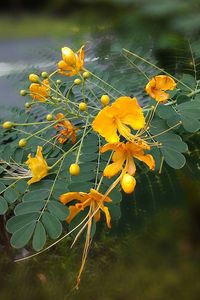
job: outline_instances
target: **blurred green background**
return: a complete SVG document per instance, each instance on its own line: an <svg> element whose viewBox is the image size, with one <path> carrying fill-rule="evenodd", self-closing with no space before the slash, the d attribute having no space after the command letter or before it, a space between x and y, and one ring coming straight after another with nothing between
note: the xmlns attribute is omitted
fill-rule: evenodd
<svg viewBox="0 0 200 300"><path fill-rule="evenodd" d="M23 255L27 250L17 253L10 249L7 235L3 227L5 220L1 219L0 299L56 299L111 300L163 300L167 299L198 300L200 293L199 276L200 244L199 137L198 133L189 143L191 154L187 164L182 171L173 171L166 167L162 175L148 175L141 179L135 194L125 199L122 204L122 217L119 224L115 224L111 232L100 226L94 241L80 290L76 293L72 289L81 258L81 243L70 251L70 240L61 244L52 250L24 263L13 263L15 255ZM119 51L124 47L143 55L152 57L157 64L173 74L188 73L194 75L191 47L195 49L196 71L199 79L200 31L200 1L168 0L123 0L94 1L85 0L11 1L1 3L0 32L0 97L1 115L9 112L11 106L22 106L26 100L19 96L19 90L27 84L27 75L32 71L53 70L60 57L60 48L65 45L77 49L86 42L86 64L98 64L98 68L102 68L102 73L107 67L113 76L119 77L121 70L126 71Z"/></svg>

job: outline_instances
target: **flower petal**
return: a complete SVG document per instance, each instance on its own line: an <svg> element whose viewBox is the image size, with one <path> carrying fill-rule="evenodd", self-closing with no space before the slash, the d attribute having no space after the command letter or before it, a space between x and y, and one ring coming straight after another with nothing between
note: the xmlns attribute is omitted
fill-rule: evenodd
<svg viewBox="0 0 200 300"><path fill-rule="evenodd" d="M70 213L66 220L68 222L66 223L70 223L75 216L80 212L80 209L75 206L69 206L69 209Z"/></svg>
<svg viewBox="0 0 200 300"><path fill-rule="evenodd" d="M117 116L120 120L123 123L132 127L133 129L138 130L144 127L145 123L145 120L144 115L142 109L139 104L136 98L126 97L125 96L117 99L112 106L118 109L118 116Z"/></svg>
<svg viewBox="0 0 200 300"><path fill-rule="evenodd" d="M115 143L119 142L119 137L117 134L117 128L113 118L112 111L111 107L106 107L100 111L94 120L92 124L93 130L98 132L99 134L105 138L107 142L111 143Z"/></svg>
<svg viewBox="0 0 200 300"><path fill-rule="evenodd" d="M101 209L104 213L106 218L106 221L108 228L111 228L111 218L110 213L108 207L107 207L103 205L101 205Z"/></svg>
<svg viewBox="0 0 200 300"><path fill-rule="evenodd" d="M119 160L117 161L113 163L112 163L105 168L103 172L103 175L106 177L110 178L114 176L121 170L122 170L123 165L124 161L125 160Z"/></svg>
<svg viewBox="0 0 200 300"><path fill-rule="evenodd" d="M155 161L152 155L149 154L145 155L140 155L136 154L138 155L134 155L134 157L141 161L142 161L152 170L156 169L155 168Z"/></svg>
<svg viewBox="0 0 200 300"><path fill-rule="evenodd" d="M82 202L86 200L87 200L88 196L88 194L87 193L79 192L67 192L69 193L62 194L59 198L60 201L64 204L66 204L72 201L73 200L77 200Z"/></svg>

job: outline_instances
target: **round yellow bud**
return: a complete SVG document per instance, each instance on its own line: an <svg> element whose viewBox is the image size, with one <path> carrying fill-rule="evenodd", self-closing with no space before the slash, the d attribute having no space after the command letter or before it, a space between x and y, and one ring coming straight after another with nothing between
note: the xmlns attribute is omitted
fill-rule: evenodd
<svg viewBox="0 0 200 300"><path fill-rule="evenodd" d="M81 80L78 78L74 80L74 84L76 85L80 85L81 84Z"/></svg>
<svg viewBox="0 0 200 300"><path fill-rule="evenodd" d="M38 83L40 80L38 75L34 74L30 74L29 76L29 80L33 83Z"/></svg>
<svg viewBox="0 0 200 300"><path fill-rule="evenodd" d="M12 122L8 121L7 121L3 123L2 127L5 129L11 129L12 128L14 124Z"/></svg>
<svg viewBox="0 0 200 300"><path fill-rule="evenodd" d="M30 108L31 106L32 105L28 102L25 103L25 108Z"/></svg>
<svg viewBox="0 0 200 300"><path fill-rule="evenodd" d="M124 192L128 194L132 193L134 190L136 183L136 181L134 177L128 174L124 174L126 175L123 175L121 182L121 186Z"/></svg>
<svg viewBox="0 0 200 300"><path fill-rule="evenodd" d="M20 94L21 96L25 96L27 94L26 90L20 90Z"/></svg>
<svg viewBox="0 0 200 300"><path fill-rule="evenodd" d="M52 114L48 114L46 117L47 122L48 121L52 121L53 117L53 115Z"/></svg>
<svg viewBox="0 0 200 300"><path fill-rule="evenodd" d="M67 47L63 47L61 51L62 51L62 55L63 59L68 65L73 66L76 64L76 56L74 52L69 48Z"/></svg>
<svg viewBox="0 0 200 300"><path fill-rule="evenodd" d="M61 80L57 79L59 80L56 80L56 84L60 85L61 84Z"/></svg>
<svg viewBox="0 0 200 300"><path fill-rule="evenodd" d="M79 110L82 111L86 111L87 109L87 104L85 102L81 102L79 105Z"/></svg>
<svg viewBox="0 0 200 300"><path fill-rule="evenodd" d="M46 78L48 78L48 73L46 72L42 72L41 75L41 77L45 79Z"/></svg>
<svg viewBox="0 0 200 300"><path fill-rule="evenodd" d="M71 164L69 169L69 173L74 176L75 176L79 175L80 171L80 168L78 164Z"/></svg>
<svg viewBox="0 0 200 300"><path fill-rule="evenodd" d="M19 144L18 142L19 147L23 148L24 147L26 146L27 142L27 140L26 139L23 139L19 140Z"/></svg>
<svg viewBox="0 0 200 300"><path fill-rule="evenodd" d="M90 77L92 75L87 71L83 73L83 78L86 79Z"/></svg>
<svg viewBox="0 0 200 300"><path fill-rule="evenodd" d="M105 106L109 104L110 100L109 96L107 95L102 95L101 100L102 105Z"/></svg>

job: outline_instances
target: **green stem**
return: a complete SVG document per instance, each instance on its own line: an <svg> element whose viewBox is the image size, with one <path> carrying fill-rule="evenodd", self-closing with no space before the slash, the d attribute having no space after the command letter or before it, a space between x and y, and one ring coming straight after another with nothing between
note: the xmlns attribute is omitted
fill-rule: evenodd
<svg viewBox="0 0 200 300"><path fill-rule="evenodd" d="M109 88L113 89L115 91L122 96L124 95L118 90L116 88L109 84L105 81L90 71L89 71L86 69L83 70L89 72L92 76L100 81L106 85L110 87Z"/></svg>
<svg viewBox="0 0 200 300"><path fill-rule="evenodd" d="M85 136L86 136L86 130L88 126L89 116L86 121L85 127L83 133L79 147L78 152L76 158L76 162L74 163L78 164L81 151L81 150Z"/></svg>
<svg viewBox="0 0 200 300"><path fill-rule="evenodd" d="M193 92L193 91L190 87L180 80L179 80L175 77L170 74L166 71L152 63L140 56L124 48L121 50L139 59L148 64L154 68L158 70L171 77L182 85L186 87L188 89Z"/></svg>

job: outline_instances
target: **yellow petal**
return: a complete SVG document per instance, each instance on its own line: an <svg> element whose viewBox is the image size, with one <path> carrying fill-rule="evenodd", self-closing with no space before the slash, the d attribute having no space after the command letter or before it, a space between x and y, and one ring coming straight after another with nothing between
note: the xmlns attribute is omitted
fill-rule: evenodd
<svg viewBox="0 0 200 300"><path fill-rule="evenodd" d="M100 148L100 152L103 153L107 152L105 151L113 150L117 150L118 147L120 143L110 144L112 143L108 143L104 145Z"/></svg>
<svg viewBox="0 0 200 300"><path fill-rule="evenodd" d="M119 142L119 137L117 134L117 128L112 114L112 110L111 107L106 107L100 111L94 120L92 124L93 130L98 132L99 134L105 138L107 142L111 143L115 143Z"/></svg>
<svg viewBox="0 0 200 300"><path fill-rule="evenodd" d="M115 108L117 108L119 112L117 117L119 118L121 122L132 127L133 129L138 130L144 127L145 123L145 120L144 115L142 109L138 103L137 99L135 98L125 97L121 97L117 99L112 106Z"/></svg>
<svg viewBox="0 0 200 300"><path fill-rule="evenodd" d="M134 158L130 158L130 156L127 160L127 173L130 175L134 175L136 171L136 168L135 163L133 159Z"/></svg>
<svg viewBox="0 0 200 300"><path fill-rule="evenodd" d="M105 168L103 172L103 175L106 177L110 178L114 176L121 170L122 170L122 168L124 160L119 160L116 162L112 163Z"/></svg>
<svg viewBox="0 0 200 300"><path fill-rule="evenodd" d="M174 79L169 76L163 75L158 75L151 79L149 82L146 86L146 92L153 98L157 101L160 102L166 102L168 98L169 100L170 95L167 93L164 92L168 90L173 90L176 86Z"/></svg>
<svg viewBox="0 0 200 300"><path fill-rule="evenodd" d="M134 157L141 161L142 161L152 170L156 169L155 168L155 161L152 155L149 154L145 155L140 155L136 154L138 155L134 155Z"/></svg>
<svg viewBox="0 0 200 300"><path fill-rule="evenodd" d="M107 196L106 198L103 194L102 194L96 190L94 189L90 189L90 194L89 194L91 198L92 198L98 202L98 201L102 201L103 198L103 201L108 202L112 202L111 198Z"/></svg>
<svg viewBox="0 0 200 300"><path fill-rule="evenodd" d="M74 66L76 63L76 56L74 52L68 47L64 47L61 49L63 61L68 65L70 66Z"/></svg>
<svg viewBox="0 0 200 300"><path fill-rule="evenodd" d="M100 220L101 214L99 209L94 216L95 221L98 222Z"/></svg>
<svg viewBox="0 0 200 300"><path fill-rule="evenodd" d="M108 207L107 207L103 205L102 204L101 209L104 213L106 218L106 221L108 228L111 228L111 218Z"/></svg>
<svg viewBox="0 0 200 300"><path fill-rule="evenodd" d="M75 216L80 212L80 209L75 206L69 206L69 209L70 213L67 219L66 218L67 223L70 223Z"/></svg>
<svg viewBox="0 0 200 300"><path fill-rule="evenodd" d="M82 202L88 198L88 195L86 193L80 192L67 192L69 193L62 194L59 199L63 204L66 204L72 201L73 200L78 200Z"/></svg>

